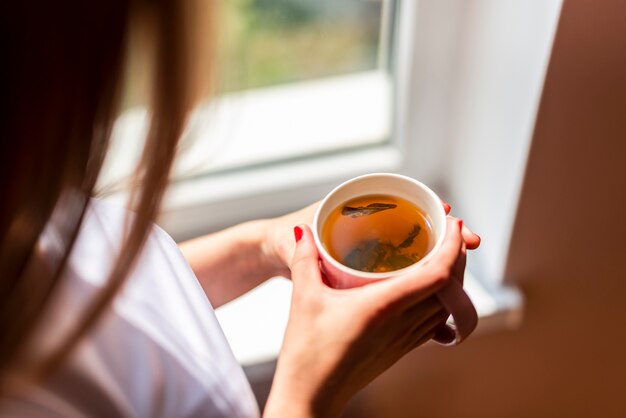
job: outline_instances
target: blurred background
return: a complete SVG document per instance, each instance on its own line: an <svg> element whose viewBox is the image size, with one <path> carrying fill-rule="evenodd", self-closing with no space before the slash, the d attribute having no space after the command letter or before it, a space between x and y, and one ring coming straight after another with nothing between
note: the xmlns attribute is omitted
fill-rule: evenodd
<svg viewBox="0 0 626 418"><path fill-rule="evenodd" d="M378 171L400 172L425 181L452 204L453 212L483 237L483 246L468 258L468 290L482 317L476 334L454 350L428 345L411 353L361 392L344 414L350 417L626 417L626 326L626 262L626 3L619 0L530 0L405 0L224 0L219 41L219 78L216 94L194 112L161 224L177 239L189 238L249 219L279 215L319 199L340 182L357 174ZM276 278L247 296L217 311L237 358L244 366L262 405L269 387L289 304L289 282ZM115 129L114 153L103 180L104 186L124 180L138 148L135 140L145 126L146 112L132 96ZM109 187L109 199L121 198L123 188Z"/></svg>
<svg viewBox="0 0 626 418"><path fill-rule="evenodd" d="M222 16L224 28L221 39L221 78L219 88L221 92L248 89L373 69L377 67L382 5L381 1L346 0L342 1L322 0L317 1L301 0L233 0L223 2Z"/></svg>

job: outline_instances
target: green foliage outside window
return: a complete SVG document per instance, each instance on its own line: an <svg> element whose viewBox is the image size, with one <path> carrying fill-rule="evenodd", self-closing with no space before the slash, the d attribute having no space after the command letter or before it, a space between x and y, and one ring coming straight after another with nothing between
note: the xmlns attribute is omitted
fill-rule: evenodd
<svg viewBox="0 0 626 418"><path fill-rule="evenodd" d="M221 92L241 90L372 69L376 68L380 32L381 2L370 0L225 0L222 4L223 26L221 27L219 88Z"/></svg>

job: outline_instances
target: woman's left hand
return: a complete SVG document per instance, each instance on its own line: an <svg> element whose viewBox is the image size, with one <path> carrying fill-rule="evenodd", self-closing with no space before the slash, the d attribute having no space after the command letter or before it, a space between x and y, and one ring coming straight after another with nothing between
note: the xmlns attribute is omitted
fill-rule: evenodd
<svg viewBox="0 0 626 418"><path fill-rule="evenodd" d="M295 243L293 239L293 229L295 225L302 224L312 225L315 212L320 202L316 202L300 210L275 218L268 220L265 226L266 231L264 239L261 246L261 250L268 260L276 269L276 276L291 277L291 272L290 268L295 248Z"/></svg>

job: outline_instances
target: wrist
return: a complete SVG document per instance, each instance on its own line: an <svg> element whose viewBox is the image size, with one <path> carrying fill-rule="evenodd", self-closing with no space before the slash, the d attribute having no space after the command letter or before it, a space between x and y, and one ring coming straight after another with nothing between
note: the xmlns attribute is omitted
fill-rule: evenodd
<svg viewBox="0 0 626 418"><path fill-rule="evenodd" d="M263 413L263 418L282 418L286 417L293 418L312 418L316 417L312 409L309 404L304 404L287 396L282 395L273 395L277 392L272 391L265 406Z"/></svg>
<svg viewBox="0 0 626 418"><path fill-rule="evenodd" d="M260 240L259 247L260 256L264 266L270 274L270 277L279 276L290 278L290 273L289 262L291 258L294 246L293 235L291 230L285 232L284 227L279 220L279 218L254 221L258 224L259 231L261 231L262 236Z"/></svg>
<svg viewBox="0 0 626 418"><path fill-rule="evenodd" d="M272 221L264 219L246 222L238 226L241 230L240 235L246 238L242 238L242 252L249 264L248 268L255 271L257 275L261 275L267 279L276 276L282 275L286 267L278 258L274 250L274 245L271 239L272 231Z"/></svg>
<svg viewBox="0 0 626 418"><path fill-rule="evenodd" d="M264 249L266 240L268 225L267 221L261 220L243 223L212 234L206 235L180 244L181 252L191 267L208 297L214 307L218 307L251 290L269 278L277 275L278 270L274 262L266 256Z"/></svg>
<svg viewBox="0 0 626 418"><path fill-rule="evenodd" d="M264 418L288 417L291 418L332 418L339 417L343 408L332 402L324 402L320 399L306 395L293 387L284 389L279 387L275 387L276 382L274 382L263 413Z"/></svg>
<svg viewBox="0 0 626 418"><path fill-rule="evenodd" d="M304 360L306 353L296 359L283 351L279 357L270 393L263 416L267 418L272 417L305 417L328 418L339 417L350 397L342 396L341 385L332 384L332 380L319 373L320 369L326 369L322 364L318 367L306 367L312 359Z"/></svg>
<svg viewBox="0 0 626 418"><path fill-rule="evenodd" d="M292 418L332 418L339 417L344 407L332 402L324 402L310 398L306 398L292 390L284 391L272 388L263 413L263 418L287 417Z"/></svg>

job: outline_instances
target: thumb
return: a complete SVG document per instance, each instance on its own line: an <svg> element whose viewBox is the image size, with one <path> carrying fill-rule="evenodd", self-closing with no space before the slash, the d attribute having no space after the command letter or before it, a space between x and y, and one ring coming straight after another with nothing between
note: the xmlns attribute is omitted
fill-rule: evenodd
<svg viewBox="0 0 626 418"><path fill-rule="evenodd" d="M384 291L379 291L381 300L385 297L399 302L404 305L411 306L424 300L445 286L448 281L453 279L458 260L462 256L463 242L461 231L461 225L458 220L447 218L446 231L443 244L430 260L425 263L421 268L412 270L391 280L383 281L380 286Z"/></svg>
<svg viewBox="0 0 626 418"><path fill-rule="evenodd" d="M315 246L314 239L312 232L307 225L299 225L294 228L294 234L296 242L296 247L291 265L291 278L294 286L303 287L315 287L323 285L322 276L320 270L318 253Z"/></svg>

